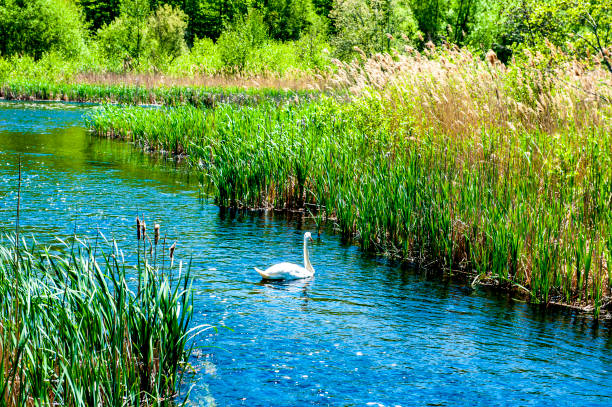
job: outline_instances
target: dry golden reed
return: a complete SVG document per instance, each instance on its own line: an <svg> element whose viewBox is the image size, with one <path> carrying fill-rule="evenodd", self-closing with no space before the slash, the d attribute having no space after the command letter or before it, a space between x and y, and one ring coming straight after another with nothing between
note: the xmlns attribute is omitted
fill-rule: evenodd
<svg viewBox="0 0 612 407"><path fill-rule="evenodd" d="M281 76L271 73L267 74L247 75L234 74L230 75L207 75L201 74L190 76L177 76L160 73L133 73L92 72L80 73L75 77L74 82L78 83L110 86L114 85L135 86L151 89L162 87L198 87L256 89L272 89L305 90L323 89L327 87L328 81L325 73L313 74L297 70Z"/></svg>
<svg viewBox="0 0 612 407"><path fill-rule="evenodd" d="M403 117L410 117L413 127L451 135L471 136L487 130L536 131L551 133L572 127L579 131L590 128L611 129L612 75L595 62L570 59L551 46L551 56L526 52L524 60L506 66L500 62L493 51L489 51L484 61L467 50L451 46L436 48L431 44L423 53L407 47L405 54L377 54L369 58L362 54L360 60L347 63L335 60L338 69L332 81L334 86L347 88L352 94L380 99L382 108L388 108L388 116L397 116L400 123Z"/></svg>

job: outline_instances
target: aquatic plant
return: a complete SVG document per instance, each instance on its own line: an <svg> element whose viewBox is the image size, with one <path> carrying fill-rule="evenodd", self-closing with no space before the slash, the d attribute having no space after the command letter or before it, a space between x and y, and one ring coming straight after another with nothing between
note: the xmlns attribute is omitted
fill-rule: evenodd
<svg viewBox="0 0 612 407"><path fill-rule="evenodd" d="M191 351L190 339L207 326L190 327L193 311L190 273L180 265L175 269L152 266L144 241L139 247L139 261L133 267L123 260L123 254L114 242L92 245L75 238L74 242L59 241L52 248L39 245L36 241L23 241L17 253L14 237L4 236L0 245L0 399L3 405L13 406L30 405L62 405L85 406L122 405L159 405L175 399L186 369Z"/></svg>
<svg viewBox="0 0 612 407"><path fill-rule="evenodd" d="M187 156L192 165L205 173L219 206L308 210L333 221L342 235L358 239L363 249L435 264L448 271L463 270L476 273L480 280L525 291L534 302L562 302L590 306L596 314L610 303L610 232L612 196L612 135L611 79L588 69L540 76L529 70L513 70L454 51L443 55L413 55L414 63L430 70L409 69L381 56L368 63L380 68L359 71L359 65L347 66L360 85L353 98L345 103L328 97L300 105L263 104L243 107L220 105L214 109L200 110L190 107L155 109L103 107L91 116L88 123L97 134L129 140L148 150Z"/></svg>
<svg viewBox="0 0 612 407"><path fill-rule="evenodd" d="M154 82L150 85L136 81L132 83L123 83L119 80L109 83L68 83L39 80L27 80L18 79L8 81L0 85L0 97L9 100L52 100L78 102L104 102L122 104L152 104L174 106L189 104L198 107L211 107L221 103L229 103L241 105L257 104L263 101L272 101L279 102L293 100L309 100L317 97L318 93L306 90L286 90L267 88L211 87L171 85L158 84Z"/></svg>

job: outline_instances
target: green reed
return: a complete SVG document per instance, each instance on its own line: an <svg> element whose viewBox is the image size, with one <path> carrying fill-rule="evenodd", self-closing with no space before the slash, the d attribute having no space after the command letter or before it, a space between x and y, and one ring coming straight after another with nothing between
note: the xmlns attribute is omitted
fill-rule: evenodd
<svg viewBox="0 0 612 407"><path fill-rule="evenodd" d="M221 103L230 103L240 105L246 105L257 104L263 101L271 101L280 102L289 100L302 99L308 100L316 97L316 93L309 91L294 91L275 89L245 89L226 87L174 86L158 86L154 87L118 84L104 85L81 83L69 83L55 82L43 80L14 79L0 85L0 97L9 100L50 100L78 102L104 102L122 104L154 104L171 106L188 105L199 107L211 107Z"/></svg>
<svg viewBox="0 0 612 407"><path fill-rule="evenodd" d="M190 107L153 109L104 107L90 117L89 124L97 134L126 139L150 150L184 155L208 177L218 204L226 206L287 209L318 208L336 223L340 234L358 239L364 250L428 262L434 261L445 270L465 269L502 286L526 287L535 302L559 301L592 305L597 315L604 298L610 295L612 175L612 135L596 129L580 132L571 128L562 134L488 129L470 136L450 136L411 126L411 119L385 116L377 105L381 101L365 97L343 105L326 98L308 104L279 106L270 104L246 107L220 105L214 109L200 110Z"/></svg>
<svg viewBox="0 0 612 407"><path fill-rule="evenodd" d="M78 241L73 244L62 243L62 247L53 251L34 242L27 244L24 239L16 261L14 238L5 236L0 247L0 404L9 406L38 405L101 406L106 405L160 405L175 400L190 354L189 339L206 326L190 328L193 311L190 273L179 266L172 269L153 268L143 253L135 266L128 266L116 244L94 246ZM138 274L137 282L129 276Z"/></svg>

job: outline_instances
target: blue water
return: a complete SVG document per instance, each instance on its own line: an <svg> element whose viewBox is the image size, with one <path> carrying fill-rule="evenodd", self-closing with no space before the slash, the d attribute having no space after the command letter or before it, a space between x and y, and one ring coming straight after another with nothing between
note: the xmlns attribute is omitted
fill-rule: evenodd
<svg viewBox="0 0 612 407"><path fill-rule="evenodd" d="M612 405L612 324L606 320L597 324L587 315L532 306L491 291L470 288L464 284L377 258L365 256L354 246L344 244L328 230L311 246L311 260L317 272L314 279L280 284L262 283L252 267L265 267L279 261L301 262L303 231L313 229L312 223L297 216L223 211L200 197L196 180L180 166L144 155L128 144L93 137L84 130L83 114L94 107L84 105L0 103L0 229L14 229L18 156L23 161L22 231L41 237L77 235L95 237L97 230L118 240L127 252L132 247L135 213L144 213L148 224L160 223L169 243L177 240L177 256L187 262L192 256L196 295L194 324L207 323L232 328L206 332L197 339L198 348L192 360L199 372L182 390L192 387L191 405L246 406L317 405L350 406L473 405L552 405L557 406Z"/></svg>

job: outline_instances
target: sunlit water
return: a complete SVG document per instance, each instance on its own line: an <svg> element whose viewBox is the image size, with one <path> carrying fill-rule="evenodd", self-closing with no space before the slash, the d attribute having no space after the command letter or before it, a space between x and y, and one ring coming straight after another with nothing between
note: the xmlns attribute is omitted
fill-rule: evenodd
<svg viewBox="0 0 612 407"><path fill-rule="evenodd" d="M232 328L201 336L196 343L201 346L191 362L199 368L190 397L191 404L266 406L272 405L399 406L428 405L609 405L612 401L612 336L610 323L593 324L591 317L533 307L499 294L476 289L362 255L356 247L342 244L338 237L326 232L311 247L312 262L317 272L314 279L282 284L262 284L252 266L265 267L279 261L301 262L302 233L314 227L305 220L270 214L227 213L201 199L196 181L171 163L158 162L124 143L94 138L84 130L83 114L94 107L80 105L0 103L0 228L14 229L18 156L23 162L22 232L44 238L76 234L94 238L98 229L106 236L116 238L128 253L133 242L135 213L144 213L149 225L158 222L170 241L178 240L177 256L186 261L192 256L196 291L194 324L207 323Z"/></svg>

